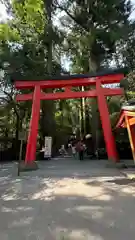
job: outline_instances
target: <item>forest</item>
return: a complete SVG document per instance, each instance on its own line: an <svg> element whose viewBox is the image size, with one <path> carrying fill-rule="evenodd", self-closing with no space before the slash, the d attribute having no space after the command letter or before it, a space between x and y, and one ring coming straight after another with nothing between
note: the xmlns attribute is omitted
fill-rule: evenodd
<svg viewBox="0 0 135 240"><path fill-rule="evenodd" d="M48 76L53 76L70 74L90 73L110 68L117 68L126 67L130 71L126 77L128 98L134 98L135 84L135 59L135 20L130 16L135 9L130 0L27 0L13 0L1 1L5 6L7 13L7 18L0 21L0 156L1 160L11 160L18 159L20 142L19 134L22 132L28 133L29 123L31 115L31 107L32 103L30 101L22 102L16 102L15 97L19 91L14 88L13 79L17 79L21 78L31 80L35 78L43 79ZM88 98L80 99L49 101L42 101L41 106L38 137L37 150L40 150L44 144L44 136L52 136L53 140L53 155L56 155L60 145L67 142L69 137L74 134L79 136L80 134L84 135L91 134L94 148L99 150L101 154L101 158L106 156L106 151L97 102L95 99ZM112 97L107 97L108 106L110 114L110 118L118 149L121 158L131 158L130 146L126 129L115 130L115 126L119 116L121 106L125 100L125 96L118 97L114 96ZM25 152L26 142L23 147ZM80 90L84 91L83 86ZM57 88L55 91L61 91ZM52 92L55 90L49 89Z"/></svg>

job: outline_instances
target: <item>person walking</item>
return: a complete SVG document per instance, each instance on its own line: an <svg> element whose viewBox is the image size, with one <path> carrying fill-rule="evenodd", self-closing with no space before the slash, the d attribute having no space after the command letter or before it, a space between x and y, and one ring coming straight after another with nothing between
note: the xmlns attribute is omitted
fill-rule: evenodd
<svg viewBox="0 0 135 240"><path fill-rule="evenodd" d="M67 155L67 153L65 149L65 146L63 145L61 145L61 148L59 150L60 156L61 154L64 158L65 155Z"/></svg>
<svg viewBox="0 0 135 240"><path fill-rule="evenodd" d="M83 141L80 140L77 144L77 148L76 146L79 156L79 159L80 161L84 159L84 148L85 150L84 146Z"/></svg>
<svg viewBox="0 0 135 240"><path fill-rule="evenodd" d="M76 157L76 146L74 144L71 146L72 150L72 155L75 159Z"/></svg>

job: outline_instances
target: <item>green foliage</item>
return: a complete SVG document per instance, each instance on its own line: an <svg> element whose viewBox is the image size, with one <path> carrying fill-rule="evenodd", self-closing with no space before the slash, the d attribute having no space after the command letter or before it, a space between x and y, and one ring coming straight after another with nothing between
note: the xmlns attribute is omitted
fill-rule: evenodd
<svg viewBox="0 0 135 240"><path fill-rule="evenodd" d="M17 30L18 29L10 29L12 28L8 25L10 24L5 23L1 23L0 26L0 37L1 41L10 41L15 42L20 40L19 33Z"/></svg>
<svg viewBox="0 0 135 240"><path fill-rule="evenodd" d="M135 70L131 71L122 81L121 80L120 87L124 89L126 99L128 100L132 98L135 98Z"/></svg>
<svg viewBox="0 0 135 240"><path fill-rule="evenodd" d="M127 80L127 89L130 91L135 91L135 70L134 70L128 74L125 80L126 82Z"/></svg>
<svg viewBox="0 0 135 240"><path fill-rule="evenodd" d="M73 31L69 31L70 51L72 54L73 66L75 65L80 66L81 71L91 71L97 68L101 67L101 63L104 63L110 59L116 50L117 43L121 40L128 39L128 34L131 33L130 21L128 19L132 10L132 6L130 1L119 1L111 0L113 1L100 0L97 5L94 0L90 3L89 1L74 1L67 1L67 7L65 7L65 2L59 6L60 9L64 9L68 16L65 21L69 21L71 30ZM72 26L70 21L72 18Z"/></svg>
<svg viewBox="0 0 135 240"><path fill-rule="evenodd" d="M6 101L9 95L8 110L6 105L2 104L2 111L4 116L1 120L3 124L2 126L3 132L5 128L8 136L9 136L12 131L12 137L16 137L16 140L18 140L18 134L22 127L27 130L28 125L31 111L31 105L28 101L17 105L14 101L15 90L12 91L12 84L11 80L14 79L15 80L21 78L33 79L33 77L43 78L47 73L47 47L45 39L46 35L46 23L47 25L46 16L46 12L44 8L43 1L35 1L33 6L33 1L25 0L27 1L13 1L12 6L11 4L12 10L13 18L5 23L1 23L0 28L0 69L4 74L0 81L1 88L4 100ZM54 73L61 70L61 66L56 60L55 55L51 62L53 62L52 73ZM58 44L58 39L59 33L57 33L57 42Z"/></svg>
<svg viewBox="0 0 135 240"><path fill-rule="evenodd" d="M13 3L12 8L13 6L13 11L15 18L15 24L20 25L20 23L23 27L22 31L23 30L28 31L29 35L30 35L34 32L35 32L40 35L41 34L44 32L44 28L46 23L46 17L44 13L43 2L42 0L32 0L18 1L14 0ZM23 31L22 33L24 33Z"/></svg>

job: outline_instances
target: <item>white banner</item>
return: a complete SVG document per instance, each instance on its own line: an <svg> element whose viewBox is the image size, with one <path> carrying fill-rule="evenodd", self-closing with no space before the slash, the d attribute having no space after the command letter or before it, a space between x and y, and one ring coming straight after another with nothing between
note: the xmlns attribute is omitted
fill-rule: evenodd
<svg viewBox="0 0 135 240"><path fill-rule="evenodd" d="M45 158L50 158L52 153L52 137L45 137L45 142L44 155Z"/></svg>

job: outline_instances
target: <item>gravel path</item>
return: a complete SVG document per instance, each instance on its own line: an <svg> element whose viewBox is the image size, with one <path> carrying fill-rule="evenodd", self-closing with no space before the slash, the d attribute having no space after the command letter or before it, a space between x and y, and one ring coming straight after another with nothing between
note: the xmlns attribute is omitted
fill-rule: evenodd
<svg viewBox="0 0 135 240"><path fill-rule="evenodd" d="M20 177L16 176L17 171L16 164L9 164L1 165L0 178L0 240L86 240L135 240L135 183L122 178L118 170L106 168L104 161L92 161L80 162L76 160L64 159L51 160L53 161L39 163L39 170L33 172L21 173Z"/></svg>

